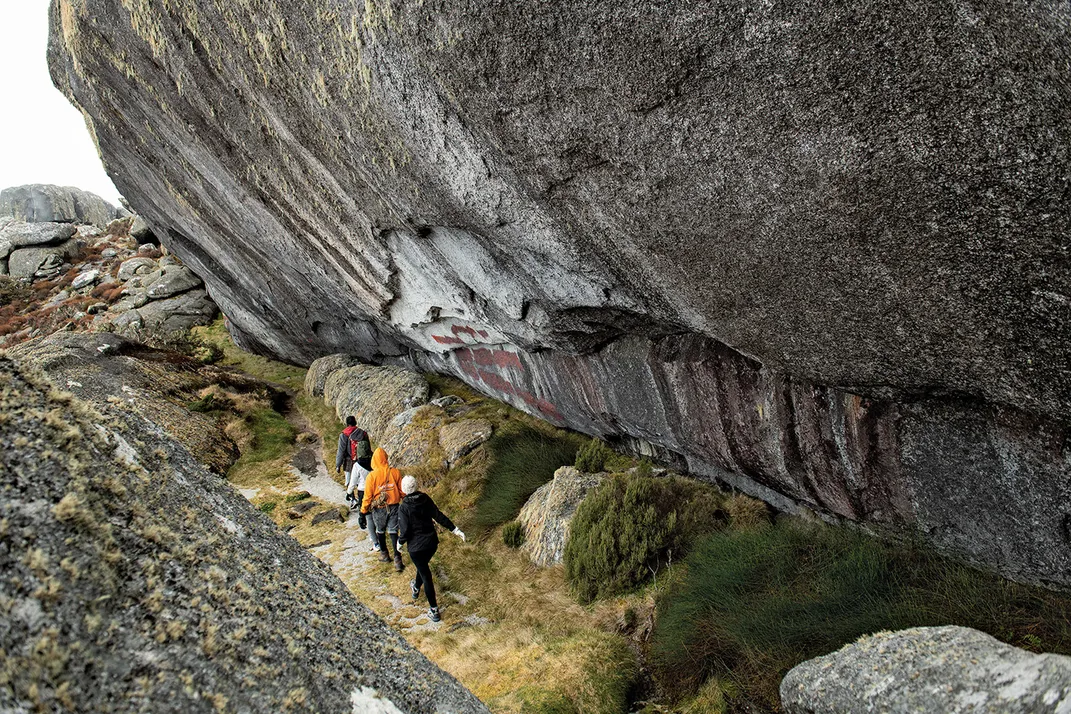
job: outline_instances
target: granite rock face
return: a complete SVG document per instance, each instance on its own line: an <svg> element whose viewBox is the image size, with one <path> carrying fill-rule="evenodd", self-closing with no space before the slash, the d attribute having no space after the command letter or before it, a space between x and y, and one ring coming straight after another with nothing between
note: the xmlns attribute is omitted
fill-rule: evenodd
<svg viewBox="0 0 1071 714"><path fill-rule="evenodd" d="M518 517L525 530L525 541L521 548L535 564L546 567L562 563L565 545L568 539L571 520L588 492L600 484L606 475L581 473L572 467L562 467L555 472L553 479L536 490L522 508Z"/></svg>
<svg viewBox="0 0 1071 714"><path fill-rule="evenodd" d="M281 532L227 483L203 468L186 449L140 415L110 401L92 407L0 357L0 495L0 521L3 525L0 644L5 656L0 661L0 711L216 712L222 710L275 713L280 711L487 712L478 700L414 649L354 597L330 569Z"/></svg>
<svg viewBox="0 0 1071 714"><path fill-rule="evenodd" d="M1053 654L1034 654L1005 644L984 633L967 628L951 626L887 632L865 637L837 652L802 663L787 673L779 688L785 714L841 714L937 712L944 714L1053 714L1071 709L1071 658Z"/></svg>
<svg viewBox="0 0 1071 714"><path fill-rule="evenodd" d="M86 113L115 184L211 291L243 346L302 364L330 353L447 372L550 421L622 441L789 509L804 507L898 531L921 531L952 552L1022 578L1071 584L1071 467L1064 425L1071 421L1069 194L1071 91L1063 67L1071 32L1065 3L814 4L664 4L378 2L341 8L329 3L229 5L53 0L49 59L54 82Z"/></svg>
<svg viewBox="0 0 1071 714"><path fill-rule="evenodd" d="M377 443L406 425L397 426L392 424L400 414L427 404L430 390L427 382L420 374L397 367L378 367L361 364L331 370L325 379L322 395L326 403L334 405L339 419L343 420L350 415L354 415L359 426L368 432L373 443ZM340 364L330 356L326 358L332 364ZM309 374L322 371L315 366Z"/></svg>
<svg viewBox="0 0 1071 714"><path fill-rule="evenodd" d="M10 215L18 220L32 223L52 222L91 224L103 227L117 217L116 208L95 194L77 188L35 184L8 188L0 192L0 215Z"/></svg>

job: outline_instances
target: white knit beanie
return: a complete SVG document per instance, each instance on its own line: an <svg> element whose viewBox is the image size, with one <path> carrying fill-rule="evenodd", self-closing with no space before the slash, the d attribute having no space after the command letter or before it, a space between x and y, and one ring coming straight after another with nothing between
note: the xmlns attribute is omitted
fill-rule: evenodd
<svg viewBox="0 0 1071 714"><path fill-rule="evenodd" d="M401 489L404 495L409 495L419 491L419 484L416 478L410 474L403 477L401 484Z"/></svg>

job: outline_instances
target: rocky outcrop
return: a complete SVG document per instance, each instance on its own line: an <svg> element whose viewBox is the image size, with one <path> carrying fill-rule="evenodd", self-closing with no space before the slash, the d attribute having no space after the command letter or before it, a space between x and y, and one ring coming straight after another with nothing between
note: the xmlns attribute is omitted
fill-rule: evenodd
<svg viewBox="0 0 1071 714"><path fill-rule="evenodd" d="M439 433L439 443L443 451L447 464L451 465L490 439L493 433L493 426L488 420L480 418L462 420L443 425Z"/></svg>
<svg viewBox="0 0 1071 714"><path fill-rule="evenodd" d="M48 222L91 224L103 227L118 216L116 208L95 194L72 187L63 187L52 185L35 184L8 188L0 192L0 215L12 216L17 220L33 223Z"/></svg>
<svg viewBox="0 0 1071 714"><path fill-rule="evenodd" d="M42 223L36 224L13 220L6 220L0 226L0 275L11 275L17 278L32 278L47 261L50 270L58 257L60 263L76 250L77 244L71 241L77 230L74 226L56 223Z"/></svg>
<svg viewBox="0 0 1071 714"><path fill-rule="evenodd" d="M351 594L338 578L216 475L203 469L185 448L119 400L100 402L99 411L0 357L0 536L0 570L6 574L0 583L0 682L0 711L214 712L347 711L406 712L487 712L474 697L415 650Z"/></svg>
<svg viewBox="0 0 1071 714"><path fill-rule="evenodd" d="M804 662L790 671L781 683L782 705L786 714L858 714L865 712L904 714L912 712L1034 714L1065 712L1071 705L1071 658L1052 654L1037 655L1005 644L988 635L971 629L952 626L881 633L864 638L835 653Z"/></svg>
<svg viewBox="0 0 1071 714"><path fill-rule="evenodd" d="M355 364L350 366L332 370L325 379L322 394L326 403L333 405L340 420L344 420L346 416L353 415L361 427L367 431L375 443L387 438L395 428L392 424L396 417L404 412L427 404L430 390L427 381L420 374L397 367L378 367L362 364ZM310 374L322 371L322 366L313 367ZM330 364L339 364L335 359L328 357Z"/></svg>
<svg viewBox="0 0 1071 714"><path fill-rule="evenodd" d="M524 527L525 539L521 548L535 564L546 567L562 563L565 545L568 539L570 525L578 507L590 490L598 486L606 475L582 473L569 466L557 469L553 479L536 490L521 509L518 520Z"/></svg>
<svg viewBox="0 0 1071 714"><path fill-rule="evenodd" d="M249 348L303 364L332 352L449 373L550 421L623 441L791 510L802 507L900 532L919 531L947 550L1020 578L1071 584L1071 479L1065 426L1071 419L1067 171L1071 161L1071 97L1062 64L1071 31L1062 3L891 6L879 3L723 6L676 2L646 8L617 4L519 2L491 7L433 2L251 7L54 0L49 58L54 82L85 111L115 183L207 286L228 315L235 338Z"/></svg>

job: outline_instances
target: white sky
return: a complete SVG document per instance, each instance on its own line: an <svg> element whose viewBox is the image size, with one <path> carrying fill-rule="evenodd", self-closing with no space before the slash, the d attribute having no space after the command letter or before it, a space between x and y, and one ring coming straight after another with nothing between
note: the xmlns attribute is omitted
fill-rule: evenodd
<svg viewBox="0 0 1071 714"><path fill-rule="evenodd" d="M97 194L114 205L118 205L118 192L104 171L82 116L51 83L47 68L48 0L0 0L4 16L0 26L0 89L3 99L0 109L0 189L30 183L43 183L77 187Z"/></svg>

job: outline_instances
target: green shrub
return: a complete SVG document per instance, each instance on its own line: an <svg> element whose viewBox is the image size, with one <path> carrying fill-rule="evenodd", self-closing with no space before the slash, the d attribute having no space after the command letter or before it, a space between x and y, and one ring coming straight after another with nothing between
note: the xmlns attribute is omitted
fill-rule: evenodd
<svg viewBox="0 0 1071 714"><path fill-rule="evenodd" d="M615 454L605 443L597 439L592 439L576 454L575 466L577 470L586 473L598 473L604 471L607 460L612 458Z"/></svg>
<svg viewBox="0 0 1071 714"><path fill-rule="evenodd" d="M1047 651L1071 651L1071 600L1050 592L1017 584L948 560L914 546L889 546L856 531L791 522L716 533L697 543L686 561L685 578L661 597L649 654L654 672L664 691L687 697L712 676L734 684L742 696L762 706L777 708L779 680L789 668L807 659L833 651L863 635L886 629L953 624L973 627L1020 646L1041 645Z"/></svg>
<svg viewBox="0 0 1071 714"><path fill-rule="evenodd" d="M286 503L294 503L302 501L307 499L311 497L311 495L307 490L287 495L284 499Z"/></svg>
<svg viewBox="0 0 1071 714"><path fill-rule="evenodd" d="M525 541L525 533L523 525L518 521L511 521L504 526L502 532L502 537L504 544L508 547L515 549L519 548Z"/></svg>
<svg viewBox="0 0 1071 714"><path fill-rule="evenodd" d="M572 522L564 553L566 574L575 595L584 602L629 591L645 581L674 558L680 558L696 536L724 524L725 514L720 508L721 498L713 489L676 477L657 479L631 474L618 474L608 478L588 495L580 505Z"/></svg>
<svg viewBox="0 0 1071 714"><path fill-rule="evenodd" d="M265 513L271 513L277 506L277 502L266 502L259 505L259 510Z"/></svg>
<svg viewBox="0 0 1071 714"><path fill-rule="evenodd" d="M475 526L478 530L485 531L515 518L526 501L538 488L552 479L555 471L562 466L574 463L578 440L565 434L549 435L528 426L513 426L511 421L510 426L497 430L489 443L492 459L481 494L476 504Z"/></svg>

